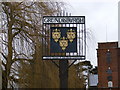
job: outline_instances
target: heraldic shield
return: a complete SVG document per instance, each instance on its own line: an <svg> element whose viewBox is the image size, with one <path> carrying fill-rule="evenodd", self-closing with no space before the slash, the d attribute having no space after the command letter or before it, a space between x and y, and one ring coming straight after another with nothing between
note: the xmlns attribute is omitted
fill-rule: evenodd
<svg viewBox="0 0 120 90"><path fill-rule="evenodd" d="M53 53L64 53L77 52L77 27L51 27L50 30L51 28L51 32L50 36L51 34L50 39L50 52Z"/></svg>

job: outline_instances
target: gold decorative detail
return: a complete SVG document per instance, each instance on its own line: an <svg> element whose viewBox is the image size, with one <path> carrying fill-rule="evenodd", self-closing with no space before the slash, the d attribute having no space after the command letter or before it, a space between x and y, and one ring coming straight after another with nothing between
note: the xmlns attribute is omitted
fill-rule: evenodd
<svg viewBox="0 0 120 90"><path fill-rule="evenodd" d="M53 38L55 42L59 42L58 41L61 36L61 34L60 30L56 29L54 30L53 30L52 34L52 38Z"/></svg>
<svg viewBox="0 0 120 90"><path fill-rule="evenodd" d="M64 50L65 50L68 45L68 41L67 38L64 37L59 40L59 44L63 51Z"/></svg>
<svg viewBox="0 0 120 90"><path fill-rule="evenodd" d="M74 42L73 41L76 36L76 32L74 30L70 29L71 30L68 30L67 34L67 38L68 38L70 42Z"/></svg>

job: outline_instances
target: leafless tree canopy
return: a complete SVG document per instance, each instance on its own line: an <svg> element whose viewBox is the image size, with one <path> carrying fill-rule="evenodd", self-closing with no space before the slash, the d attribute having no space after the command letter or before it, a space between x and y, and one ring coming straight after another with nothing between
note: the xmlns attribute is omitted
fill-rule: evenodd
<svg viewBox="0 0 120 90"><path fill-rule="evenodd" d="M2 2L2 19L1 23L2 27L1 31L2 47L2 52L0 52L2 56L2 68L3 72L2 73L2 77L3 89L8 88L27 88L25 87L32 88L58 88L59 86L59 80L58 69L49 61L42 61L42 52L41 41L43 37L42 32L42 16L47 15L53 15L60 12L63 8L64 4L60 2L52 2L48 1L50 2ZM72 75L70 80L78 80L80 83L80 80L76 78L78 78L74 67L73 67L70 72L74 73L76 73ZM82 87L84 86L75 85L71 84L70 86L77 87Z"/></svg>

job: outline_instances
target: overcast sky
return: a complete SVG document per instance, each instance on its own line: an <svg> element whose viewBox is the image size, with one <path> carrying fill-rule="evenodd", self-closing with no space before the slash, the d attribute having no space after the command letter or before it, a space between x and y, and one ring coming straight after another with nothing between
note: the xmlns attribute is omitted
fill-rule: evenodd
<svg viewBox="0 0 120 90"><path fill-rule="evenodd" d="M93 65L96 66L97 64L97 53L96 55L97 43L100 42L111 42L118 41L118 1L120 0L66 0L66 1L68 5L68 9L67 7L68 12L70 12L73 14L71 15L78 16L85 16L86 18L86 27L88 32L90 33L88 37L89 39L87 41L87 60L90 60Z"/></svg>
<svg viewBox="0 0 120 90"><path fill-rule="evenodd" d="M90 60L93 65L96 66L97 64L97 54L96 50L97 48L98 42L111 42L118 41L118 1L120 1L120 0L61 0L67 3L67 8L68 12L72 13L73 16L85 16L86 20L86 26L87 30L89 33L87 39L88 37L87 42L87 56L86 60Z"/></svg>

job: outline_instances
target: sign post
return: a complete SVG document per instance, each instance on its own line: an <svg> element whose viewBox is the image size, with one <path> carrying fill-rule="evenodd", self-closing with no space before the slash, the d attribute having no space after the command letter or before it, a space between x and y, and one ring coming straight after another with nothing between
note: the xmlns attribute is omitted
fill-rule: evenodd
<svg viewBox="0 0 120 90"><path fill-rule="evenodd" d="M61 61L60 59L59 64L59 72L60 84L60 88L68 88L68 60L65 60Z"/></svg>
<svg viewBox="0 0 120 90"><path fill-rule="evenodd" d="M51 60L58 68L59 66L59 72L60 84L60 88L68 88L68 68L77 60L85 60L86 50L86 39L85 22L85 16L43 16L43 29L42 33L43 37L42 42L43 50L43 60ZM74 60L73 63L72 62L69 66L68 60ZM54 60L59 60L59 65L53 61Z"/></svg>

